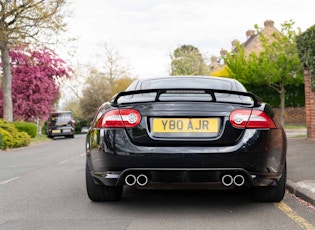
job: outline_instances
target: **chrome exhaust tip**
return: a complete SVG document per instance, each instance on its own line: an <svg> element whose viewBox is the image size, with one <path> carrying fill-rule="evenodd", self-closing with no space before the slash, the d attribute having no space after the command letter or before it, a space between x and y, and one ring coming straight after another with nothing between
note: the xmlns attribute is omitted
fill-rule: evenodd
<svg viewBox="0 0 315 230"><path fill-rule="evenodd" d="M145 186L148 182L148 177L146 175L142 174L140 174L139 176L138 174L136 181L139 186Z"/></svg>
<svg viewBox="0 0 315 230"><path fill-rule="evenodd" d="M243 175L236 175L233 180L235 185L237 186L241 186L245 183L245 179Z"/></svg>
<svg viewBox="0 0 315 230"><path fill-rule="evenodd" d="M135 185L137 181L137 180L136 176L132 174L128 174L125 178L125 181L126 185L131 186Z"/></svg>
<svg viewBox="0 0 315 230"><path fill-rule="evenodd" d="M227 174L223 176L221 180L223 185L229 187L227 186L231 186L233 184L234 180L232 176L228 174Z"/></svg>

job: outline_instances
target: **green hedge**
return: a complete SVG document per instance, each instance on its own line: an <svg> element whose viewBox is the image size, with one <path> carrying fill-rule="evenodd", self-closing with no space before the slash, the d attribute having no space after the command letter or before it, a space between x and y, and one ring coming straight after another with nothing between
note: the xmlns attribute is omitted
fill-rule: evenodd
<svg viewBox="0 0 315 230"><path fill-rule="evenodd" d="M78 118L76 119L75 120L75 132L76 134L80 134L81 132L81 128L85 126L89 126L90 125L88 121Z"/></svg>
<svg viewBox="0 0 315 230"><path fill-rule="evenodd" d="M310 70L310 82L311 89L314 93L315 91L315 25L313 25L304 32L298 36L296 40L298 52L298 55L302 64L304 68Z"/></svg>
<svg viewBox="0 0 315 230"><path fill-rule="evenodd" d="M0 119L0 139L1 137L0 144L0 148L4 150L8 148L14 148L26 146L29 144L31 139L29 135L25 132L20 132L13 124L2 119Z"/></svg>
<svg viewBox="0 0 315 230"><path fill-rule="evenodd" d="M18 130L22 132L26 132L31 138L35 138L37 133L37 126L35 124L27 122L15 121L17 122L12 122L12 123Z"/></svg>
<svg viewBox="0 0 315 230"><path fill-rule="evenodd" d="M276 107L280 107L280 97L279 93L272 88L267 85L245 85L246 89L260 97L263 101L269 103L271 106ZM305 101L304 84L299 84L301 85L287 85L285 88L286 93L285 96L285 106L288 107L304 107L305 105Z"/></svg>
<svg viewBox="0 0 315 230"><path fill-rule="evenodd" d="M0 133L0 149L5 149L5 145L3 140L3 136L1 132Z"/></svg>

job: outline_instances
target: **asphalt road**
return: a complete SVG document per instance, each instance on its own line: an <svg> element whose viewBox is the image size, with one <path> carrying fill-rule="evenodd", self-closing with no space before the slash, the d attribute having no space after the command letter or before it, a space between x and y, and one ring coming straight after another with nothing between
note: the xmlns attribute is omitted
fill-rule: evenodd
<svg viewBox="0 0 315 230"><path fill-rule="evenodd" d="M231 229L236 230L251 229L281 229L292 230L300 229L315 230L315 208L297 198L291 194L287 193L283 201L279 203L258 203L251 201L246 191L168 191L138 190L130 188L125 188L122 201L114 203L94 203L89 200L86 194L84 172L85 163L84 146L84 135L78 135L73 139L59 139L21 149L0 152L0 229L33 229L108 229L112 230L119 229L164 229L178 229L182 230L191 229Z"/></svg>

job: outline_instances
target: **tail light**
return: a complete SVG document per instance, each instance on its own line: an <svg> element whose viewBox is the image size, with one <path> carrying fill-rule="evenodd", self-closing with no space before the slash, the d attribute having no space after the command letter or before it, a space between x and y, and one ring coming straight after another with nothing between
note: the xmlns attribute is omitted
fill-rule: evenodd
<svg viewBox="0 0 315 230"><path fill-rule="evenodd" d="M265 112L257 110L234 110L230 115L230 121L232 125L233 126L237 128L242 128L257 129L261 128L262 129L267 129L276 128L276 127L273 121Z"/></svg>
<svg viewBox="0 0 315 230"><path fill-rule="evenodd" d="M139 112L137 110L133 109L114 109L116 110L111 110L105 113L98 121L96 127L99 128L125 128L123 127L130 128L135 127L139 124L141 120L141 116Z"/></svg>

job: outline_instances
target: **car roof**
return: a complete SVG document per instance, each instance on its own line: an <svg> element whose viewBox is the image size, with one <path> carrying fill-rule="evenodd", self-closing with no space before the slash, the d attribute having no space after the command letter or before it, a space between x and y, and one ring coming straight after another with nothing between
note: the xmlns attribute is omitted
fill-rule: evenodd
<svg viewBox="0 0 315 230"><path fill-rule="evenodd" d="M215 79L227 81L234 82L238 82L237 80L229 78L223 77L212 76L198 75L179 75L175 76L169 76L157 77L147 78L139 79L138 82L141 82L149 80L153 80L168 79L185 78L192 78L211 79Z"/></svg>
<svg viewBox="0 0 315 230"><path fill-rule="evenodd" d="M145 78L139 79L135 81L128 87L126 91L134 90L139 89L139 86L143 83L148 81L161 80L166 79L164 80L171 79L175 79L184 78L188 79L189 78L208 79L210 80L211 79L218 80L231 83L233 86L239 88L235 85L240 85L243 87L244 87L238 80L229 78L212 76L196 75L179 75L177 76L165 76L159 77ZM245 90L246 92L246 89L244 88Z"/></svg>

